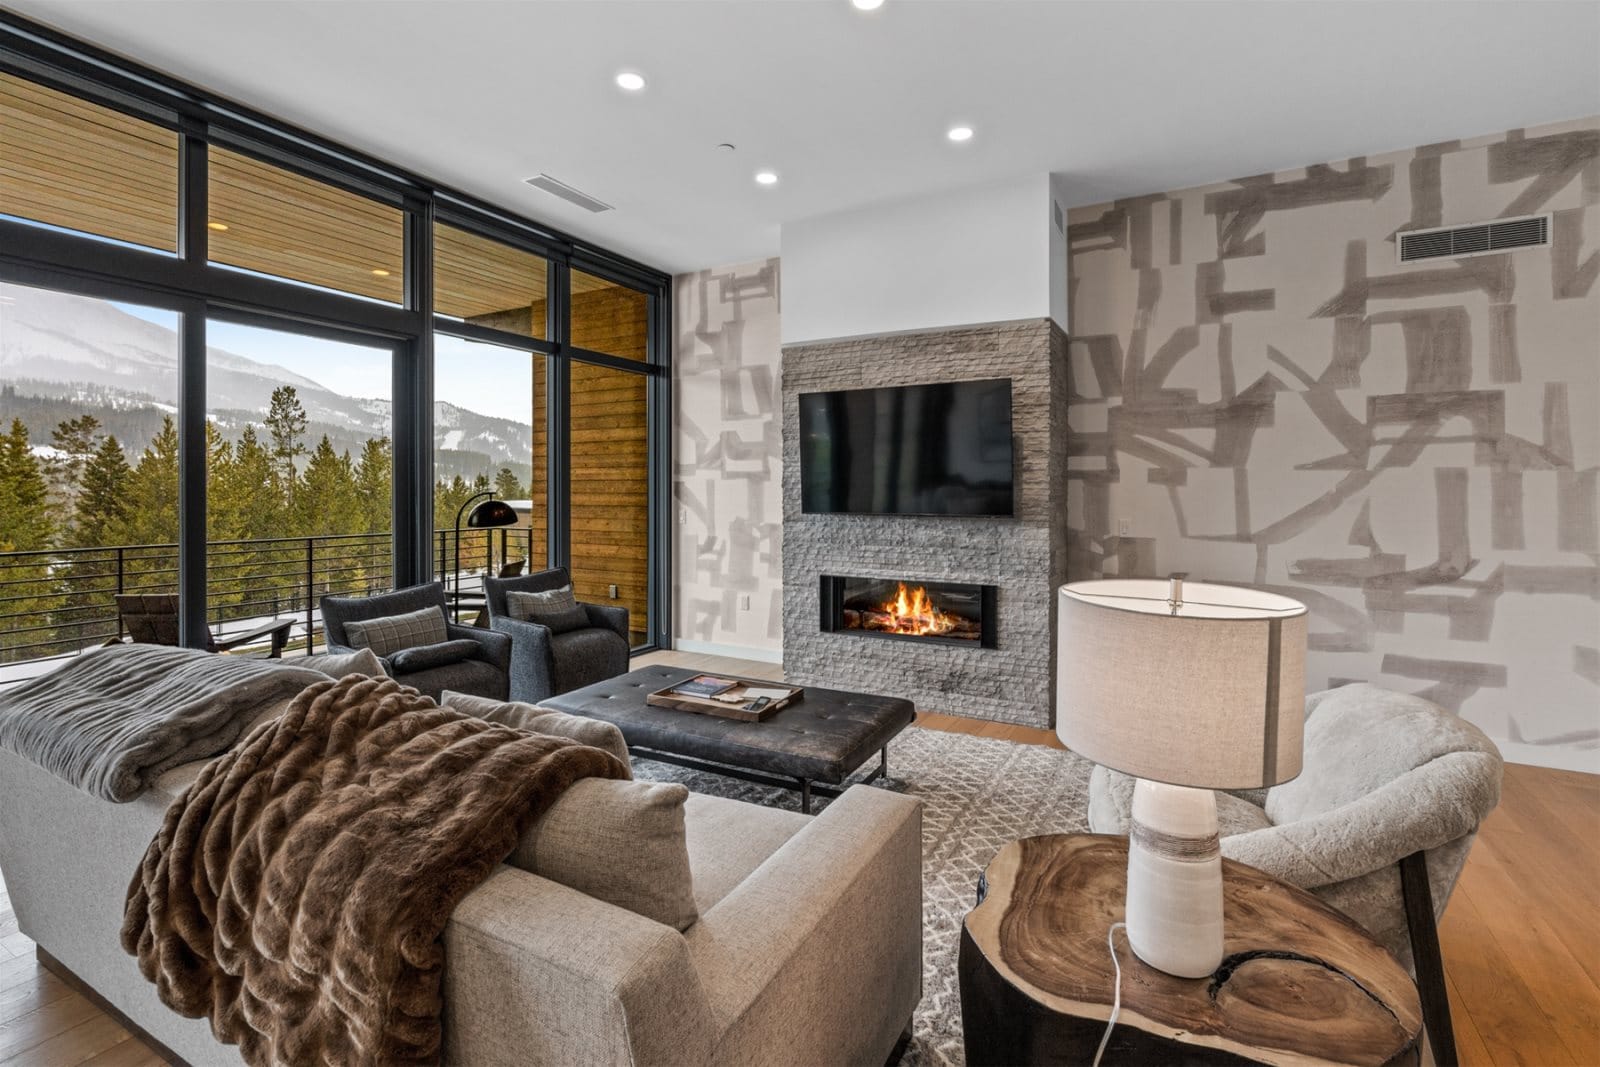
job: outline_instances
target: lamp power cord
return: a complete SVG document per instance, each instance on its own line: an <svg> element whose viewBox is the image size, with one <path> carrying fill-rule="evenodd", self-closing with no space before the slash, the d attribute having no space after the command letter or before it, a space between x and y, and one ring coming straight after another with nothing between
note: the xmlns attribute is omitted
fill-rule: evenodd
<svg viewBox="0 0 1600 1067"><path fill-rule="evenodd" d="M1112 1008L1105 1030L1094 1057L1091 1067L1100 1067L1101 1060L1109 1041L1111 1034L1120 1014L1121 988L1121 974L1120 963L1117 957L1115 942L1115 934L1117 930L1126 928L1126 922L1116 922L1108 929L1107 942L1115 975L1114 996Z"/></svg>

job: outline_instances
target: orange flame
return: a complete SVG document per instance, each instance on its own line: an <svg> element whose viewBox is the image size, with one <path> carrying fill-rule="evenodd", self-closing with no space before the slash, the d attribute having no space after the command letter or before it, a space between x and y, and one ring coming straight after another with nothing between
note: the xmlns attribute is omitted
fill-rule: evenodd
<svg viewBox="0 0 1600 1067"><path fill-rule="evenodd" d="M908 591L905 583L898 583L897 595L879 609L889 617L888 632L913 635L941 635L949 633L956 629L960 621L958 617L940 610L933 603L923 586L917 586Z"/></svg>

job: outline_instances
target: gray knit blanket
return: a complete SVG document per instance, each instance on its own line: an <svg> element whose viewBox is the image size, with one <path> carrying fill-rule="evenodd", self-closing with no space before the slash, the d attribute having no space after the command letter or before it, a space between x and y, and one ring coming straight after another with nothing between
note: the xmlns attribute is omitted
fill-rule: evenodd
<svg viewBox="0 0 1600 1067"><path fill-rule="evenodd" d="M218 655L196 650L130 643L85 653L51 673L0 694L0 745L93 796L121 804L139 796L165 771L185 763L215 756L230 748L253 718L272 703L284 701L327 675L277 661Z"/></svg>

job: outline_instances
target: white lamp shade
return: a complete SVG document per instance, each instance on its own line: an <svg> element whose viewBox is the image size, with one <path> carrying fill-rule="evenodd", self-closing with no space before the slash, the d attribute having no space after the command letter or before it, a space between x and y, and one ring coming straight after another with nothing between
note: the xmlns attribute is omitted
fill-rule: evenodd
<svg viewBox="0 0 1600 1067"><path fill-rule="evenodd" d="M1166 580L1112 579L1062 585L1058 595L1057 734L1067 747L1092 761L1144 779L1200 788L1233 789L1271 786L1294 778L1301 770L1307 618L1303 603L1254 588L1183 582L1180 605L1174 612Z"/></svg>

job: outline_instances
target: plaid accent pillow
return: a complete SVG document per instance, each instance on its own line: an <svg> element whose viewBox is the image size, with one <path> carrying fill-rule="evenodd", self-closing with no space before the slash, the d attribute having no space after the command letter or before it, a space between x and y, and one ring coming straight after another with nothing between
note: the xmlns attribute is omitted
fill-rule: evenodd
<svg viewBox="0 0 1600 1067"><path fill-rule="evenodd" d="M554 633L558 634L591 626L586 612L576 601L571 584L556 589L542 592L512 591L507 593L508 612L513 619L531 622L546 626Z"/></svg>
<svg viewBox="0 0 1600 1067"><path fill-rule="evenodd" d="M344 626L347 642L354 648L369 648L380 657L386 657L405 648L441 643L448 639L445 616L437 607L427 607L405 614L359 621L347 621Z"/></svg>

